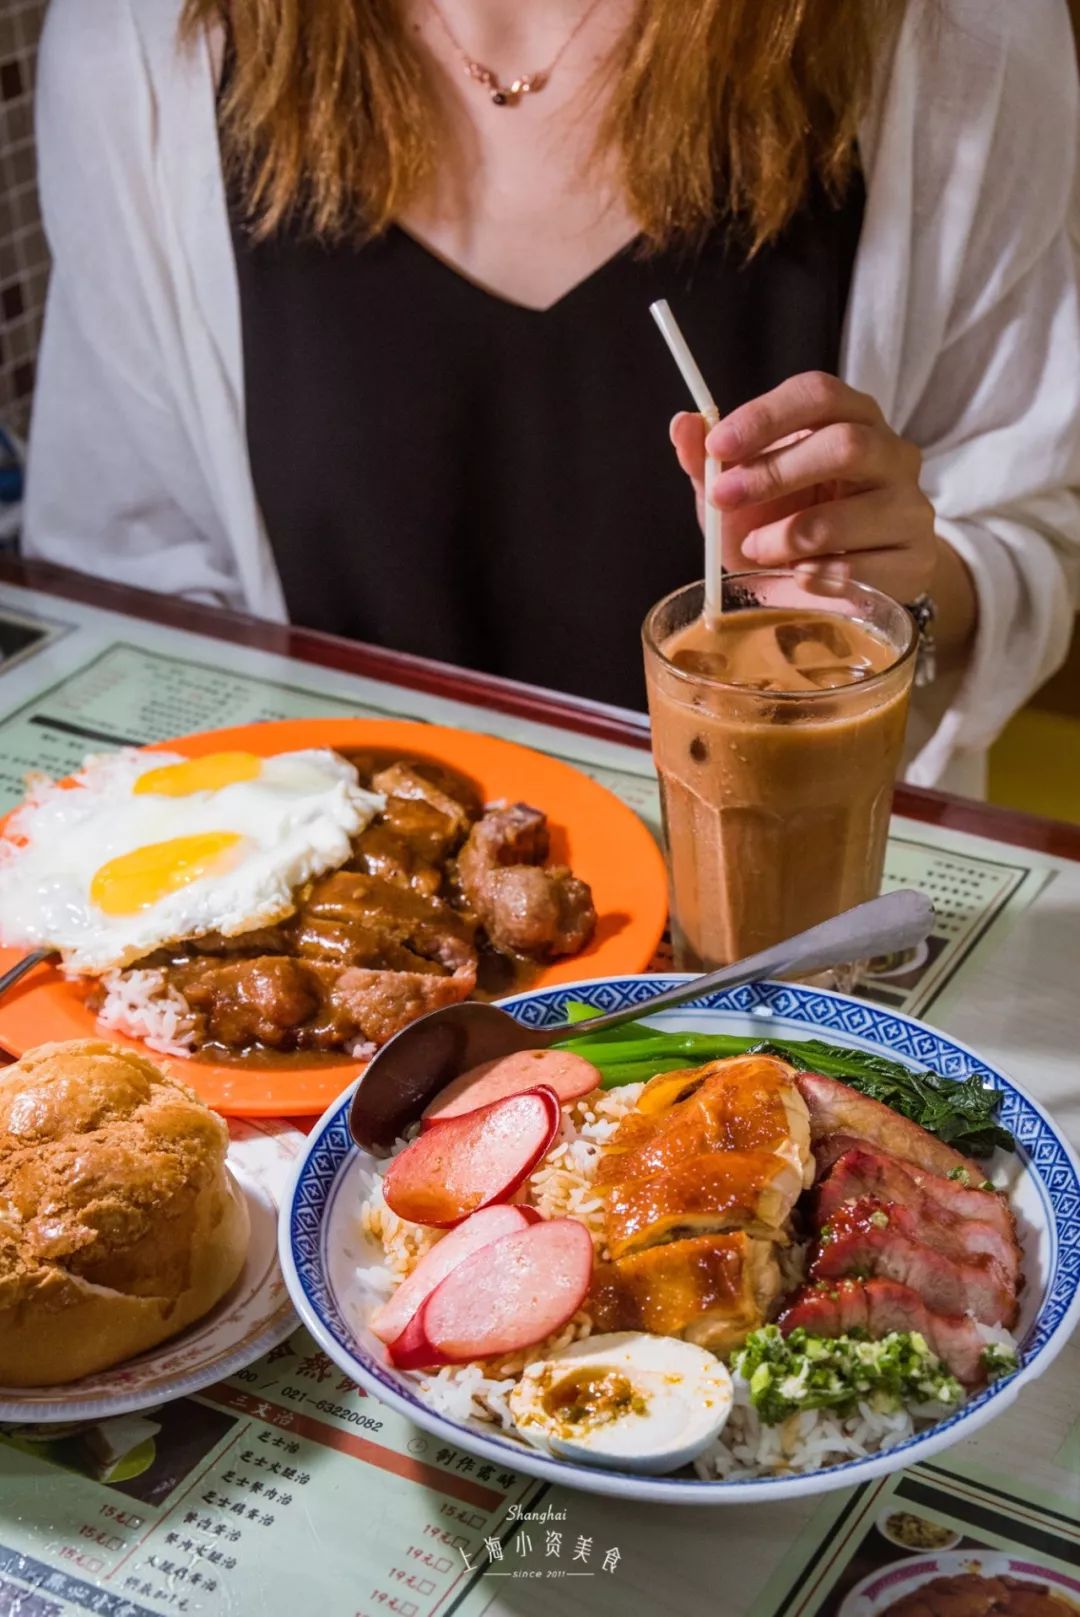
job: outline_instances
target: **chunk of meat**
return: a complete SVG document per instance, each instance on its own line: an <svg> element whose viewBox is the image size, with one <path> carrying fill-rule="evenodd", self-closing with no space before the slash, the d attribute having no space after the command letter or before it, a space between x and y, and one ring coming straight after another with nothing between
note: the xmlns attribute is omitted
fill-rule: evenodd
<svg viewBox="0 0 1080 1617"><path fill-rule="evenodd" d="M543 867L540 862L547 855L548 841L545 816L524 804L489 811L473 826L457 860L457 876L463 891L497 949L538 959L578 952L589 941L595 928L596 916L589 887L564 866Z"/></svg>
<svg viewBox="0 0 1080 1617"><path fill-rule="evenodd" d="M290 931L290 951L299 957L347 966L368 966L373 968L443 975L444 969L439 961L417 953L404 943L389 939L361 925L305 914Z"/></svg>
<svg viewBox="0 0 1080 1617"><path fill-rule="evenodd" d="M214 934L185 946L190 955L234 957L282 956L294 954L308 960L409 972L451 973L467 968L476 969L475 923L438 897L401 883L353 870L339 870L316 880L301 896L295 914L279 924L226 939ZM148 960L145 964L170 964L167 958Z"/></svg>
<svg viewBox="0 0 1080 1617"><path fill-rule="evenodd" d="M440 976L349 967L339 973L333 985L331 1003L333 1010L351 1020L358 1029L357 1037L379 1046L419 1016L468 999L476 984L475 968L465 965L448 976Z"/></svg>
<svg viewBox="0 0 1080 1617"><path fill-rule="evenodd" d="M866 1143L929 1172L944 1177L957 1170L967 1172L971 1184L980 1184L983 1176L977 1164L885 1105L860 1093L843 1082L806 1072L797 1074L796 1082L808 1107L812 1139L816 1155L818 1142L838 1133Z"/></svg>
<svg viewBox="0 0 1080 1617"><path fill-rule="evenodd" d="M703 1083L711 1068L719 1063L706 1063L701 1065L666 1073L660 1073L647 1081L637 1102L635 1112L649 1116L668 1112L675 1106L692 1095Z"/></svg>
<svg viewBox="0 0 1080 1617"><path fill-rule="evenodd" d="M780 1289L780 1276L772 1243L738 1233L702 1236L665 1243L595 1268L588 1306L597 1332L636 1330L660 1335L679 1336L719 1354L740 1346L748 1333L763 1322Z"/></svg>
<svg viewBox="0 0 1080 1617"><path fill-rule="evenodd" d="M381 818L383 825L412 850L417 857L433 865L439 864L456 851L467 829L468 817L464 812L451 814L423 798L388 797Z"/></svg>
<svg viewBox="0 0 1080 1617"><path fill-rule="evenodd" d="M356 839L350 867L384 880L434 896L443 888L445 861L456 852L481 808L479 792L467 779L432 760L400 760L376 770L369 756L361 753L351 757L363 778L371 778L373 788L385 792L385 806L375 821Z"/></svg>
<svg viewBox="0 0 1080 1617"><path fill-rule="evenodd" d="M865 1198L840 1205L823 1234L810 1269L812 1279L873 1275L902 1282L918 1292L932 1310L950 1314L971 1313L984 1324L1011 1326L1018 1312L1015 1291L994 1260L984 1256L965 1256L959 1246L950 1254L926 1243L918 1218L900 1204Z"/></svg>
<svg viewBox="0 0 1080 1617"><path fill-rule="evenodd" d="M686 1235L740 1229L763 1238L776 1238L802 1188L802 1174L789 1160L767 1151L722 1151L691 1157L663 1172L614 1184L606 1190L606 1224L609 1249L614 1259L641 1248Z"/></svg>
<svg viewBox="0 0 1080 1617"><path fill-rule="evenodd" d="M817 1191L817 1215L820 1224L827 1224L843 1204L867 1196L904 1205L916 1217L923 1240L952 1255L986 1255L995 1261L1014 1290L1019 1283L1021 1258L1012 1211L1004 1197L993 1191L965 1188L959 1181L944 1179L880 1153L854 1148L841 1155Z"/></svg>
<svg viewBox="0 0 1080 1617"><path fill-rule="evenodd" d="M316 880L302 898L295 915L268 933L278 947L251 954L196 955L167 967L167 977L183 993L202 1022L205 1041L239 1051L261 1045L274 1050L347 1050L360 1044L382 1044L418 1015L466 999L476 986L477 961L473 923L439 899L358 871L337 871Z"/></svg>
<svg viewBox="0 0 1080 1617"><path fill-rule="evenodd" d="M520 865L494 871L486 890L486 898L478 909L492 943L505 952L540 959L576 953L589 941L595 928L596 917L590 889L566 867L539 867ZM470 893L470 902L476 904L476 897Z"/></svg>
<svg viewBox="0 0 1080 1617"><path fill-rule="evenodd" d="M436 961L450 973L477 963L473 924L442 901L360 872L338 871L318 879L297 912L292 929L299 935L310 934L328 923L350 929L357 938L357 953L349 963L371 966L380 965L379 950L388 951L390 945L405 946L423 958Z"/></svg>
<svg viewBox="0 0 1080 1617"><path fill-rule="evenodd" d="M711 1151L746 1150L772 1151L793 1161L806 1183L812 1170L808 1110L794 1082L794 1069L772 1056L748 1055L709 1063L698 1071L703 1075L685 1097L666 1108L644 1113L638 1109L624 1117L597 1168L596 1183L603 1184L663 1171L687 1157ZM665 1075L676 1081L671 1094L678 1094L686 1088L677 1082L688 1074Z"/></svg>
<svg viewBox="0 0 1080 1617"><path fill-rule="evenodd" d="M492 869L522 864L531 865L542 864L549 854L549 838L546 817L542 812L522 803L489 809L471 829L466 846L459 861L459 876L466 891L470 882L482 883Z"/></svg>
<svg viewBox="0 0 1080 1617"><path fill-rule="evenodd" d="M204 1041L239 1050L258 1044L280 1051L301 1048L299 1033L310 1024L322 1023L323 987L316 969L304 962L284 955L220 960L209 957L182 965L171 973L172 979L205 1025ZM327 1041L333 1040L333 1029L326 1027Z"/></svg>
<svg viewBox="0 0 1080 1617"><path fill-rule="evenodd" d="M815 1167L815 1181L823 1180L836 1162L848 1152L855 1151L878 1153L880 1148L874 1141L851 1134L841 1132L814 1138L812 1144Z"/></svg>
<svg viewBox="0 0 1080 1617"><path fill-rule="evenodd" d="M976 1323L967 1315L946 1315L930 1310L919 1293L903 1283L878 1278L867 1280L841 1280L833 1283L823 1282L802 1289L779 1317L778 1324L785 1334L800 1326L811 1334L832 1337L863 1329L874 1340L895 1332L918 1331L954 1376L967 1386L976 1385L986 1379L983 1353L986 1343Z"/></svg>
<svg viewBox="0 0 1080 1617"><path fill-rule="evenodd" d="M475 814L477 805L463 800L462 783L452 779L434 764L395 762L373 775L371 783L372 789L385 795L386 799L422 803L437 811L453 829L453 835L459 839L465 835Z"/></svg>
<svg viewBox="0 0 1080 1617"><path fill-rule="evenodd" d="M443 882L442 872L435 860L428 857L414 841L398 832L390 820L391 800L383 817L369 825L354 842L354 853L349 867L401 887L410 888L431 897L438 894ZM414 805L404 804L410 810Z"/></svg>
<svg viewBox="0 0 1080 1617"><path fill-rule="evenodd" d="M383 1044L416 1016L467 998L475 985L475 968L465 967L452 975L337 966L322 960L307 960L289 956L261 956L250 959L195 959L173 968L169 975L202 1021L202 1041L240 1051L260 1044L274 1050L342 1050L361 1043Z"/></svg>

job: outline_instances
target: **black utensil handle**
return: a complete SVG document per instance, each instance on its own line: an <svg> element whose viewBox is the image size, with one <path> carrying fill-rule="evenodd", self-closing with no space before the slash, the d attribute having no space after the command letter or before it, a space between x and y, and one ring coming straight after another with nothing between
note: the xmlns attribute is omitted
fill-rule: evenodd
<svg viewBox="0 0 1080 1617"><path fill-rule="evenodd" d="M0 975L0 996L37 966L54 957L55 951L44 949L39 949L26 955L6 972Z"/></svg>

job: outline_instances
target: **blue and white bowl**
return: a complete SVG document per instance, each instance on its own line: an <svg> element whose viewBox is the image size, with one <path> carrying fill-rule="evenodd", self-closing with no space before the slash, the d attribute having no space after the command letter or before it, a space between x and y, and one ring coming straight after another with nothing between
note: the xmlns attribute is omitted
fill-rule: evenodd
<svg viewBox="0 0 1080 1617"><path fill-rule="evenodd" d="M973 1073L1005 1094L999 1118L1019 1142L1016 1154L998 1153L989 1168L996 1183L1008 1189L1021 1232L1026 1280L1017 1332L1022 1355L1020 1372L987 1388L946 1419L882 1453L795 1475L704 1482L688 1474L655 1477L558 1461L481 1422L451 1420L429 1406L415 1377L389 1366L385 1348L364 1324L377 1297L357 1272L380 1261L381 1253L359 1228L360 1180L371 1159L352 1143L346 1122L351 1089L330 1107L313 1131L282 1208L279 1235L281 1265L294 1305L316 1340L348 1376L431 1433L501 1466L590 1492L669 1503L720 1504L818 1494L827 1489L853 1485L923 1460L968 1436L1012 1403L1027 1383L1044 1373L1080 1319L1080 1164L1051 1118L1022 1088L959 1043L918 1021L840 994L770 982L704 997L692 1006L654 1018L656 1026L780 1038L815 1036L885 1054L958 1080ZM504 1005L529 1027L564 1022L568 1000L586 1002L601 1012L641 1003L684 978L651 975L597 980L521 994Z"/></svg>

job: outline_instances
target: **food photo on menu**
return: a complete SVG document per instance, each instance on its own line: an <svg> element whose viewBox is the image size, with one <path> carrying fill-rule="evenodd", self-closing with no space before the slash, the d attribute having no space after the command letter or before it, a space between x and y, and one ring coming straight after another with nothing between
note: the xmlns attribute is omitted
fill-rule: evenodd
<svg viewBox="0 0 1080 1617"><path fill-rule="evenodd" d="M318 0L0 0L0 600L0 1613L244 1617L656 1612L723 1617L1080 1617L1080 1186L1075 959L1080 958L1080 78L1068 0Z"/></svg>

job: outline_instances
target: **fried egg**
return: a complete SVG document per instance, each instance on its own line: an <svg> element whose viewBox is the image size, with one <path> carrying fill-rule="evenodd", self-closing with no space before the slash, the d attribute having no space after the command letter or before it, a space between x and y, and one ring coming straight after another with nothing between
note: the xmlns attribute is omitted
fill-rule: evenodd
<svg viewBox="0 0 1080 1617"><path fill-rule="evenodd" d="M129 750L88 758L72 783L42 783L9 819L0 842L0 942L7 946L58 949L67 970L95 975L132 963L162 946L216 931L230 936L277 921L295 910L294 893L306 882L346 862L354 838L384 805L384 798L360 788L356 768L330 750L306 750L263 758L247 752L223 752L196 758Z"/></svg>

